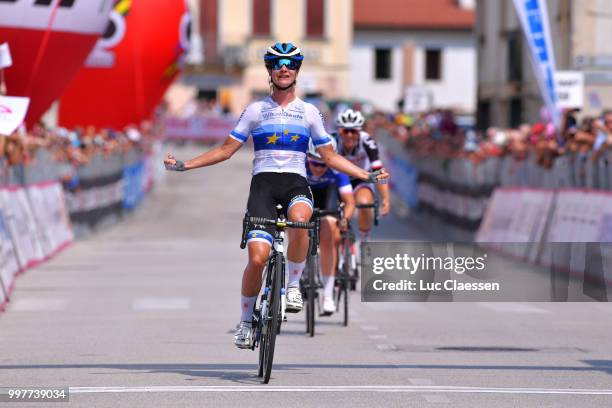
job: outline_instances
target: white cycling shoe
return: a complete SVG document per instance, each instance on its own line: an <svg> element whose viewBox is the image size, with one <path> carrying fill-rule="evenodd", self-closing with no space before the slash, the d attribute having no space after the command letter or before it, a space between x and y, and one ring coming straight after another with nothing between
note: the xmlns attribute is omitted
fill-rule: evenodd
<svg viewBox="0 0 612 408"><path fill-rule="evenodd" d="M323 312L323 316L329 316L333 314L336 310L336 306L333 297L324 297L323 302L323 308L322 306Z"/></svg>
<svg viewBox="0 0 612 408"><path fill-rule="evenodd" d="M296 313L300 312L303 308L303 302L301 294L299 287L288 287L286 293L286 312L291 313Z"/></svg>
<svg viewBox="0 0 612 408"><path fill-rule="evenodd" d="M241 321L238 325L235 332L234 337L234 343L238 348L243 349L251 349L253 345L254 339L254 331L250 322Z"/></svg>

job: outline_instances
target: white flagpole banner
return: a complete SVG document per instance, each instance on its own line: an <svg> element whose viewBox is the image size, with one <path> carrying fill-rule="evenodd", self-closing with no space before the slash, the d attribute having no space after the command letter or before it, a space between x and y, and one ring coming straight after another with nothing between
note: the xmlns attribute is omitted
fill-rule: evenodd
<svg viewBox="0 0 612 408"><path fill-rule="evenodd" d="M0 44L0 69L6 68L11 66L12 64L12 59L8 43L2 43L4 44Z"/></svg>
<svg viewBox="0 0 612 408"><path fill-rule="evenodd" d="M0 96L0 134L5 135L11 135L23 122L27 112L30 100L30 98L24 97L16 97Z"/></svg>
<svg viewBox="0 0 612 408"><path fill-rule="evenodd" d="M560 125L560 114L557 107L557 95L555 87L555 74L556 68L553 48L550 34L549 19L546 2L545 0L513 0L516 11L529 47L531 59L534 71L542 96L551 115L556 125Z"/></svg>

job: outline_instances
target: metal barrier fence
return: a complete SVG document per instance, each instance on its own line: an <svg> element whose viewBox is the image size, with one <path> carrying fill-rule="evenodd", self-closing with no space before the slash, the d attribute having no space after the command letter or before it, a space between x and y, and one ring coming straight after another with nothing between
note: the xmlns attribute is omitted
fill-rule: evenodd
<svg viewBox="0 0 612 408"><path fill-rule="evenodd" d="M612 152L605 152L595 159L591 152L587 153L566 154L555 159L551 168L545 168L537 163L535 157L528 157L523 160L518 160L511 156L487 158L484 162L476 164L469 160L461 158L446 159L418 156L407 150L408 161L422 173L458 186L471 187L493 186L516 187L526 187L552 189L567 188L585 188L599 190L612 190Z"/></svg>
<svg viewBox="0 0 612 408"><path fill-rule="evenodd" d="M518 187L552 191L563 189L612 190L612 151L608 151L596 156L592 152L569 154L555 158L550 168L545 168L538 163L536 157L532 154L520 160L511 155L500 157L490 157L479 163L475 163L467 158L442 158L422 155L406 148L384 131L375 134L380 143L383 163L391 173L391 188L399 200L406 206L419 211L419 215L431 215L430 219L442 222L445 231L449 231L450 226L459 227L458 233L468 232L467 239L478 229L485 214L492 194L499 187Z"/></svg>
<svg viewBox="0 0 612 408"><path fill-rule="evenodd" d="M29 164L22 164L10 166L4 161L0 161L0 186L24 186L54 180L61 181L75 175L81 180L85 180L103 177L118 173L127 167L142 160L145 155L141 150L133 149L124 153L103 154L99 153L94 154L85 165L78 166L55 160L54 155L47 150L39 149Z"/></svg>

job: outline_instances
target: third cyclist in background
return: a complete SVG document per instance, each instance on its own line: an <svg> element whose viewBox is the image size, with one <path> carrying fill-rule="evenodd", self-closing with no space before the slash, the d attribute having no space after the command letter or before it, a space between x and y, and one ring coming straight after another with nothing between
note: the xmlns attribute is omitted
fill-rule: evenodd
<svg viewBox="0 0 612 408"><path fill-rule="evenodd" d="M362 130L365 120L361 112L349 109L339 113L336 122L338 132L333 135L337 140L338 148L338 153L359 167L367 171L374 171L384 167L379 157L378 147L374 139L366 132ZM368 183L356 178L351 177L351 181L354 191L356 205L373 204L376 196L373 183ZM374 219L374 211L370 208L359 208L358 213L358 223L361 242L367 242ZM387 184L376 184L380 198L380 213L383 217L388 214L390 210L389 188Z"/></svg>

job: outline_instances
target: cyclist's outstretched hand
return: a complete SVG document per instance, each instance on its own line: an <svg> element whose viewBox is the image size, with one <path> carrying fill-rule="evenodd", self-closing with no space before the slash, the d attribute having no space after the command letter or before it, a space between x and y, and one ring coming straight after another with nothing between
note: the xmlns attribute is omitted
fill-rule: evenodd
<svg viewBox="0 0 612 408"><path fill-rule="evenodd" d="M184 162L175 159L173 155L170 153L168 153L166 158L164 161L164 163L166 170L173 171L185 171L185 167Z"/></svg>
<svg viewBox="0 0 612 408"><path fill-rule="evenodd" d="M383 168L369 173L369 176L368 181L373 183L382 184L387 184L388 180L390 176L386 169Z"/></svg>

